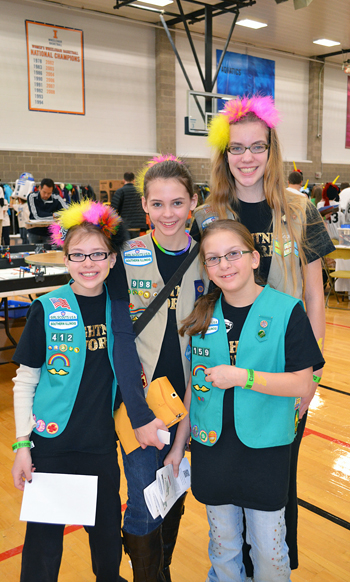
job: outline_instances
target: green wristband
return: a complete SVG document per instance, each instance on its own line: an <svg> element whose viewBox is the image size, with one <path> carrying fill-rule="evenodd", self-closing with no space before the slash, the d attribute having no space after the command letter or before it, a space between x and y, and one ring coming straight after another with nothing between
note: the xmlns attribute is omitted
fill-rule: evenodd
<svg viewBox="0 0 350 582"><path fill-rule="evenodd" d="M14 443L12 446L12 450L16 453L18 449L25 448L32 448L32 442L30 441L21 441Z"/></svg>
<svg viewBox="0 0 350 582"><path fill-rule="evenodd" d="M246 384L244 387L244 389L251 389L254 383L254 370L250 369L247 369L247 371L248 375Z"/></svg>
<svg viewBox="0 0 350 582"><path fill-rule="evenodd" d="M317 383L318 385L321 380L321 377L317 376L314 374L313 375L313 381Z"/></svg>

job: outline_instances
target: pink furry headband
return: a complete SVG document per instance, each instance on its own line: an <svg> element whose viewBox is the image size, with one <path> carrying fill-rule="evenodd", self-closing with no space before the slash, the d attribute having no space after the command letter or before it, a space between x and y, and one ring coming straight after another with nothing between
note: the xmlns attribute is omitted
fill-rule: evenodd
<svg viewBox="0 0 350 582"><path fill-rule="evenodd" d="M274 102L271 96L259 97L261 96L254 96L250 98L246 97L231 100L226 103L222 112L212 120L209 131L208 138L209 143L216 149L224 152L229 142L229 128L230 124L236 123L243 119L249 112L253 113L271 129L276 127L280 120L279 114L275 107Z"/></svg>
<svg viewBox="0 0 350 582"><path fill-rule="evenodd" d="M78 203L73 203L66 209L59 212L57 222L49 226L52 243L62 247L68 230L74 226L80 225L84 222L90 223L98 227L110 239L115 235L118 230L121 220L118 214L111 206L105 205L99 202L94 202L90 200L84 200Z"/></svg>

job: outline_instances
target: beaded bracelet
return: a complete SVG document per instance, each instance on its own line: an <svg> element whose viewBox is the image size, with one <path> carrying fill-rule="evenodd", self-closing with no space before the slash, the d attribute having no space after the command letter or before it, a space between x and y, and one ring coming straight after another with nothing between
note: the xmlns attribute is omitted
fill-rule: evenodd
<svg viewBox="0 0 350 582"><path fill-rule="evenodd" d="M250 369L247 369L247 371L248 375L246 384L244 387L244 389L251 389L254 383L254 370Z"/></svg>
<svg viewBox="0 0 350 582"><path fill-rule="evenodd" d="M12 446L12 451L16 453L18 449L25 448L32 448L33 444L31 441L21 441L14 443Z"/></svg>

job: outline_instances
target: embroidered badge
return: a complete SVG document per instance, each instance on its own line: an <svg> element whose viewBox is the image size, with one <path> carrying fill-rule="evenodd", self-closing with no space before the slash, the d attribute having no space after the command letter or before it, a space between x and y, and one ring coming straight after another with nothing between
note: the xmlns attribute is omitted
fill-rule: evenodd
<svg viewBox="0 0 350 582"><path fill-rule="evenodd" d="M219 328L219 321L218 319L213 317L209 325L206 335L212 334L217 332Z"/></svg>
<svg viewBox="0 0 350 582"><path fill-rule="evenodd" d="M44 432L46 427L46 423L41 419L39 419L36 424L36 427L35 427L38 432Z"/></svg>
<svg viewBox="0 0 350 582"><path fill-rule="evenodd" d="M209 217L202 222L201 226L203 230L213 222L218 219L214 216L210 217Z"/></svg>
<svg viewBox="0 0 350 582"><path fill-rule="evenodd" d="M207 442L208 438L208 437L207 433L203 430L201 430L199 434L199 436L200 440L204 443Z"/></svg>
<svg viewBox="0 0 350 582"><path fill-rule="evenodd" d="M46 430L49 434L53 434L57 433L58 429L58 424L54 422L51 422L47 424Z"/></svg>
<svg viewBox="0 0 350 582"><path fill-rule="evenodd" d="M138 241L133 241L133 240L128 242L128 245L130 249L139 248L147 248L144 242L140 240Z"/></svg>
<svg viewBox="0 0 350 582"><path fill-rule="evenodd" d="M209 442L212 444L214 444L217 440L217 435L216 431L212 430L208 433Z"/></svg>
<svg viewBox="0 0 350 582"><path fill-rule="evenodd" d="M206 357L210 357L210 348L200 347L193 346L192 351L193 355L203 356Z"/></svg>
<svg viewBox="0 0 350 582"><path fill-rule="evenodd" d="M268 326L268 322L266 320L262 320L260 323L260 325L262 328L266 328Z"/></svg>
<svg viewBox="0 0 350 582"><path fill-rule="evenodd" d="M200 385L197 384L193 385L194 390L203 392L207 392L210 391L210 388L209 388L204 385L202 386L198 386Z"/></svg>
<svg viewBox="0 0 350 582"><path fill-rule="evenodd" d="M146 249L135 248L135 249L124 251L123 255L124 257L124 263L128 265L133 266L139 267L147 265L153 262L153 258L152 251L145 248Z"/></svg>
<svg viewBox="0 0 350 582"><path fill-rule="evenodd" d="M73 328L78 326L78 318L77 313L64 311L52 313L49 316L49 327L56 329L64 330Z"/></svg>
<svg viewBox="0 0 350 582"><path fill-rule="evenodd" d="M195 424L192 428L192 434L195 438L198 437L199 432L197 424L196 426Z"/></svg>
<svg viewBox="0 0 350 582"><path fill-rule="evenodd" d="M203 364L197 364L193 369L193 376L197 376L198 373L201 369L203 372L205 376L205 374L206 366Z"/></svg>
<svg viewBox="0 0 350 582"><path fill-rule="evenodd" d="M71 308L67 300L63 298L50 298L50 300L56 310L59 306L60 307L64 309L68 309L70 310Z"/></svg>

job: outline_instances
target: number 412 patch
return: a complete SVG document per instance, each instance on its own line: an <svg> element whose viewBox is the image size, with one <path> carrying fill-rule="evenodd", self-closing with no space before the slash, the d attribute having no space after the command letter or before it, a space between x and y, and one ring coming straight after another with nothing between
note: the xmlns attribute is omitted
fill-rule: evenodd
<svg viewBox="0 0 350 582"><path fill-rule="evenodd" d="M72 342L73 340L73 334L71 333L51 333L51 341L58 342Z"/></svg>

